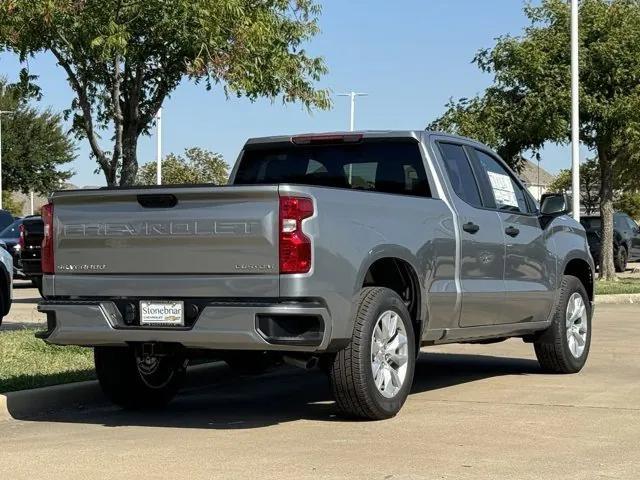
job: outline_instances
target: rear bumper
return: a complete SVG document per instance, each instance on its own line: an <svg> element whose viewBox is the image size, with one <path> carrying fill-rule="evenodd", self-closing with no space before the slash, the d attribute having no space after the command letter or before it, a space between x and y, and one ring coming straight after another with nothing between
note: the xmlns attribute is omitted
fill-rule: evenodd
<svg viewBox="0 0 640 480"><path fill-rule="evenodd" d="M65 300L61 301L45 301L39 304L38 310L47 314L48 330L38 335L50 344L94 346L102 345L117 346L135 342L164 342L180 344L187 348L218 350L263 350L316 352L337 350L345 345L345 340L332 338L332 322L327 308L318 302L258 303L245 302L237 304L230 302L210 303L203 307L197 318L190 327L178 328L165 328L130 326L124 324L121 312L115 302L110 300L80 301ZM318 327L317 336L302 338L293 334L286 339L269 337L277 330L264 328L264 317L284 317L295 323L297 319L314 318Z"/></svg>

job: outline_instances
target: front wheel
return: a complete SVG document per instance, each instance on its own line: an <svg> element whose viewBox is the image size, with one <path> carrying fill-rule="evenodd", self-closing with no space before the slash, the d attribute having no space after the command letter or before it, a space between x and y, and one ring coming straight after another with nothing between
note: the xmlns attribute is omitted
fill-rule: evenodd
<svg viewBox="0 0 640 480"><path fill-rule="evenodd" d="M160 356L143 355L136 347L94 347L94 357L97 376L101 387L106 396L115 404L127 409L151 409L165 406L175 395L183 383L186 374L185 369L185 362L182 356L175 354L168 354Z"/></svg>
<svg viewBox="0 0 640 480"><path fill-rule="evenodd" d="M332 388L339 409L346 415L375 420L385 419L395 416L401 409L410 391L413 379L416 358L414 332L409 313L402 299L391 289L380 287L367 287L362 290L355 316L353 335L350 345L337 353L331 362L329 370Z"/></svg>
<svg viewBox="0 0 640 480"><path fill-rule="evenodd" d="M591 340L591 322L592 316L591 303L586 292L585 288L578 278L571 276L563 276L559 301L556 310L551 326L534 342L535 353L543 370L552 373L562 373L566 374L579 372L586 363L589 352Z"/></svg>

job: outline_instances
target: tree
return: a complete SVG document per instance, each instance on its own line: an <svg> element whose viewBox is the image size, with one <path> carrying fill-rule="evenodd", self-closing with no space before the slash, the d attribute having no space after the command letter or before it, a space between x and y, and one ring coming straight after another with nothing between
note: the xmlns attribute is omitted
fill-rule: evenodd
<svg viewBox="0 0 640 480"><path fill-rule="evenodd" d="M27 193L32 190L45 195L58 188L63 182L71 177L73 172L60 168L75 158L75 146L63 130L61 116L48 110L40 112L29 104L29 98L22 95L22 90L7 83L5 79L0 79L0 110L14 111L11 115L2 115L2 171L3 191L20 191Z"/></svg>
<svg viewBox="0 0 640 480"><path fill-rule="evenodd" d="M590 215L596 212L600 203L599 192L599 187L600 169L597 159L590 159L580 165L580 184L581 188L580 192L581 202L585 209L586 214ZM570 169L564 169L559 172L554 181L548 187L549 191L565 193L571 190L572 186L572 173Z"/></svg>
<svg viewBox="0 0 640 480"><path fill-rule="evenodd" d="M582 0L580 5L581 141L597 155L600 169L599 182L600 209L602 218L602 250L600 270L601 278L614 279L613 248L613 211L615 171L618 165L629 161L629 145L640 146L640 8L640 0ZM508 144L512 142L535 146L547 141L565 143L569 140L570 110L570 5L564 0L544 0L538 5L527 4L524 12L531 22L520 37L502 36L493 48L479 51L474 62L484 71L494 76L493 84L476 102L496 108L490 128L496 130L501 143ZM465 104L451 104L443 119L450 117L454 107L465 109Z"/></svg>
<svg viewBox="0 0 640 480"><path fill-rule="evenodd" d="M14 216L21 216L22 214L23 206L15 197L10 191L3 189L2 194L2 206L3 210L6 210Z"/></svg>
<svg viewBox="0 0 640 480"><path fill-rule="evenodd" d="M617 211L621 211L626 213L633 218L640 221L640 193L636 192L623 192L620 196L615 202L614 206Z"/></svg>
<svg viewBox="0 0 640 480"><path fill-rule="evenodd" d="M184 156L170 154L162 160L162 184L198 184L209 183L219 185L226 184L228 179L228 166L221 155L197 147L185 150ZM156 185L157 162L150 162L143 165L139 170L137 183L143 185Z"/></svg>
<svg viewBox="0 0 640 480"><path fill-rule="evenodd" d="M210 88L221 83L227 95L246 96L252 101L260 97L281 98L283 102L299 101L306 107L329 108L328 92L314 89L313 83L327 71L323 60L307 54L301 45L317 33L320 8L310 0L81 0L9 0L0 3L0 46L18 54L22 62L39 52L50 51L66 74L75 96L69 110L76 134L88 139L92 152L109 185L129 185L135 181L138 167L136 149L139 136L147 133L162 103L185 77ZM101 135L111 135L112 148L108 151L102 147Z"/></svg>
<svg viewBox="0 0 640 480"><path fill-rule="evenodd" d="M477 96L471 99L463 98L457 101L450 100L442 117L428 125L428 130L441 131L476 139L491 147L515 170L519 172L522 167L524 158L522 152L531 150L536 158L539 159L539 151L550 138L556 141L561 138L564 132L564 126L557 123L545 123L542 113L524 99L524 94L516 90L506 90L496 87L489 87L482 96Z"/></svg>

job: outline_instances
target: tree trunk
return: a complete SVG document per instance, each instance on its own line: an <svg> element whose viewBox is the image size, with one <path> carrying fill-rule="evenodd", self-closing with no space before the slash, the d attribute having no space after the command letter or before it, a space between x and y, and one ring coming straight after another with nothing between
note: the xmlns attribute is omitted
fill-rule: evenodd
<svg viewBox="0 0 640 480"><path fill-rule="evenodd" d="M138 130L136 124L129 124L125 126L123 133L123 147L122 166L120 178L120 186L127 186L135 184L138 170L137 153Z"/></svg>
<svg viewBox="0 0 640 480"><path fill-rule="evenodd" d="M616 276L614 264L613 251L614 238L613 231L613 215L614 211L613 202L613 166L609 148L598 146L598 150L601 182L600 189L601 233L600 279L609 280L615 280Z"/></svg>
<svg viewBox="0 0 640 480"><path fill-rule="evenodd" d="M117 186L117 169L113 168L109 165L106 165L107 161L105 159L104 164L100 162L100 166L103 171L107 185L111 187L113 186Z"/></svg>

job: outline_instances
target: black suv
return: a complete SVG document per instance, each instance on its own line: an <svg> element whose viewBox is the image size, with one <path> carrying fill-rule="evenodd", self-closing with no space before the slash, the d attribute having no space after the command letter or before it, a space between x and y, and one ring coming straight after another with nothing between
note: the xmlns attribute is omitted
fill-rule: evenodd
<svg viewBox="0 0 640 480"><path fill-rule="evenodd" d="M640 260L640 229L634 220L628 214L621 212L616 212L614 215L614 262L617 273L625 271L628 261ZM601 248L601 228L602 224L600 216L583 216L580 220L586 231L591 253L597 266L599 265Z"/></svg>

